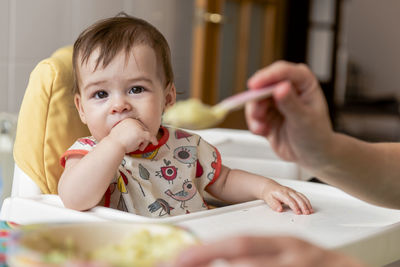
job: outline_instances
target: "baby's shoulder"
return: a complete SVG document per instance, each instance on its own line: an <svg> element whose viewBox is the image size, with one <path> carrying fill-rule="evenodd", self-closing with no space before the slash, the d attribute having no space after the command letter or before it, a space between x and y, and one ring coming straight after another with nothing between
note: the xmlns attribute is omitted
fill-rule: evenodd
<svg viewBox="0 0 400 267"><path fill-rule="evenodd" d="M73 145L69 148L69 150L74 149L81 149L90 150L94 147L96 146L97 142L94 137L90 136L86 136L88 137L82 137L77 139Z"/></svg>
<svg viewBox="0 0 400 267"><path fill-rule="evenodd" d="M176 141L184 141L192 143L197 143L201 138L201 136L194 132L178 128L169 127L165 127L169 132L169 141L173 142Z"/></svg>
<svg viewBox="0 0 400 267"><path fill-rule="evenodd" d="M97 142L93 136L86 136L88 137L84 137L77 139L76 143L82 144L83 145L87 145L92 147L96 146Z"/></svg>

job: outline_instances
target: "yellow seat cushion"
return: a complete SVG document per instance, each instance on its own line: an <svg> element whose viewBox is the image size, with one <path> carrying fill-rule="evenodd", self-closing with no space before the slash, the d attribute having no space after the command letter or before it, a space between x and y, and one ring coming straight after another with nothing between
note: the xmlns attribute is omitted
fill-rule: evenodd
<svg viewBox="0 0 400 267"><path fill-rule="evenodd" d="M51 57L40 62L31 73L28 85L23 100L19 114L15 144L14 145L14 159L16 163L40 188L42 193L49 194L57 194L57 187L59 178L63 170L59 162L60 156L80 137L89 135L88 129L81 121L74 105L72 90L73 82L72 59L72 46L68 46L57 50Z"/></svg>

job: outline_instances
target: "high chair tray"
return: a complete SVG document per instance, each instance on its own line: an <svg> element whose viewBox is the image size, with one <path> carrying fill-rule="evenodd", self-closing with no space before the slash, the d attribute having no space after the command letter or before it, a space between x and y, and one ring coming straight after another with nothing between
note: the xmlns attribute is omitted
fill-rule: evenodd
<svg viewBox="0 0 400 267"><path fill-rule="evenodd" d="M202 240L218 239L227 236L244 234L259 235L290 235L299 237L326 248L341 250L358 257L373 266L381 266L400 259L400 210L387 209L368 204L353 197L331 186L294 180L276 179L281 183L305 194L310 200L315 211L313 215L296 215L290 210L279 213L273 211L262 201L253 201L175 217L157 219L149 218L101 207L97 207L85 212L79 212L63 208L62 202L57 195L45 195L29 198L14 197L6 199L1 211L1 219L13 221L22 224L36 223L98 221L121 221L161 223L172 223L183 226L189 229Z"/></svg>

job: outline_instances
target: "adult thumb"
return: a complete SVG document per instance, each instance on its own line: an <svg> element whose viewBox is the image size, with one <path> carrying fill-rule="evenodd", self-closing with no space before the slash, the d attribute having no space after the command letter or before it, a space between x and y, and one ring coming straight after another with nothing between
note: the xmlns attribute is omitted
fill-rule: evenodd
<svg viewBox="0 0 400 267"><path fill-rule="evenodd" d="M285 81L278 84L275 90L274 94L274 98L278 109L284 116L286 120L297 120L303 117L305 112L303 104L300 99L298 94L292 86L290 82Z"/></svg>

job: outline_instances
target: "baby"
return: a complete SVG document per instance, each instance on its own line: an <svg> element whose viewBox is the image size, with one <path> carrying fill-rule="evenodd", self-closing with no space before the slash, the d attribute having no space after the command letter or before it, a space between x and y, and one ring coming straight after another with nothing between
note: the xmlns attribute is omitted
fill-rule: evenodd
<svg viewBox="0 0 400 267"><path fill-rule="evenodd" d="M58 185L58 192L66 208L85 210L100 205L151 217L173 216L209 209L203 198L205 191L227 203L235 203L259 199L263 199L273 210L282 211L285 203L297 214L311 214L313 210L307 198L300 193L281 185L270 179L240 170L232 170L223 165L218 150L195 134L161 125L164 110L175 103L176 93L168 43L160 32L146 21L125 15L115 17L99 21L81 33L74 45L73 60L75 80L74 101L82 122L88 126L92 136L79 139L62 155L61 162L65 168Z"/></svg>

